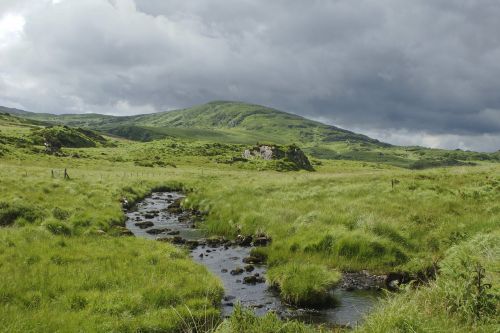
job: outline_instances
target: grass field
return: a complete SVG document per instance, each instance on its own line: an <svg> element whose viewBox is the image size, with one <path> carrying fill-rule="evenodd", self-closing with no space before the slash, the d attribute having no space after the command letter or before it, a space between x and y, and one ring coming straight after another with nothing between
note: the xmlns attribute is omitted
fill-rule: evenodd
<svg viewBox="0 0 500 333"><path fill-rule="evenodd" d="M0 271L2 278L0 284L0 327L3 332L94 332L112 331L127 332L150 331L174 331L182 329L199 328L209 329L217 324L219 312L216 307L222 294L222 288L219 282L208 274L204 268L193 264L182 251L170 246L128 237L114 237L90 235L77 237L56 236L44 229L33 227L3 230L0 236Z"/></svg>
<svg viewBox="0 0 500 333"><path fill-rule="evenodd" d="M122 236L124 219L120 203L123 197L133 202L161 187L183 188L188 195L183 204L209 213L201 228L211 235L266 234L272 238L272 244L258 250L267 257L268 281L279 288L284 299L297 304L314 304L340 277L341 272L366 269L374 273L401 271L415 273L435 265L442 268L437 280L426 286L402 292L381 305L358 330L368 332L423 332L449 326L449 332L472 331L494 332L498 325L498 234L500 219L500 164L476 160L476 165L420 170L408 170L385 164L362 161L320 159L313 161L316 171L278 172L257 163L226 162L242 152L243 145L173 138L144 143L112 138L113 145L88 148L64 148L58 157L45 154L43 148L29 140L31 129L39 125L11 120L0 123L0 275L0 326L5 331L181 331L214 329L219 324L217 306L222 294L221 284L203 268L186 259L186 253L171 246ZM220 332L312 331L317 329L297 323L283 323L271 315L259 319L242 310L218 328ZM474 285L482 268L485 272L482 285L492 284L491 289ZM71 179L62 179L65 168ZM461 284L463 293L453 289Z"/></svg>

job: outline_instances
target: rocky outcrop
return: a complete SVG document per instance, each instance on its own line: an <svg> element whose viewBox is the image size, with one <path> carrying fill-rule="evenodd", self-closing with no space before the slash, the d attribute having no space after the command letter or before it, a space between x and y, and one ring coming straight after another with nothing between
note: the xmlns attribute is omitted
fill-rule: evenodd
<svg viewBox="0 0 500 333"><path fill-rule="evenodd" d="M283 160L291 163L297 167L297 169L314 170L309 160L302 150L298 146L294 145L285 146L271 145L257 145L253 147L244 151L242 157L248 160L252 159L275 160Z"/></svg>

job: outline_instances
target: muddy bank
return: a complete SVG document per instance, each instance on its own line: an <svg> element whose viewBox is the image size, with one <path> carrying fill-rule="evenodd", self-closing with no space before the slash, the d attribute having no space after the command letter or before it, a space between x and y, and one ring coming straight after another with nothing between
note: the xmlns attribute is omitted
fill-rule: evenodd
<svg viewBox="0 0 500 333"><path fill-rule="evenodd" d="M358 273L346 273L338 288L330 292L339 302L334 308L320 310L289 307L281 301L277 292L269 288L265 281L266 267L262 259L251 255L252 246L266 246L271 240L264 235L254 237L242 236L234 240L228 240L221 237L206 237L201 230L195 228L194 220L203 218L199 212L182 209L180 205L183 195L177 192L157 192L140 202L127 212L126 227L136 236L159 241L164 241L187 247L193 260L207 267L207 269L220 278L224 284L225 294L221 304L223 316L230 315L235 304L239 302L244 306L252 308L260 315L272 310L283 318L292 318L306 322L330 325L353 325L361 320L362 316L372 308L380 294L376 291L383 287L385 280L381 282L382 277L373 276L366 272Z"/></svg>

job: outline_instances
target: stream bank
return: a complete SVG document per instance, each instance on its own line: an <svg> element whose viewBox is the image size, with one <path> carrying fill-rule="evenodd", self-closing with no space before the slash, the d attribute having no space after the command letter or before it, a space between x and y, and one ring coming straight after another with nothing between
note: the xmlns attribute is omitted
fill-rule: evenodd
<svg viewBox="0 0 500 333"><path fill-rule="evenodd" d="M232 312L234 305L239 302L244 306L253 308L257 315L262 315L270 311L276 312L281 318L294 319L313 324L324 324L330 326L352 326L359 322L362 318L373 306L380 296L380 292L373 290L357 290L371 288L373 283L383 283L382 277L371 276L366 272L345 274L338 288L331 291L338 303L333 308L319 309L304 309L293 307L283 303L280 299L279 294L265 283L266 265L258 258L251 255L252 244L266 245L267 241L261 237L259 241L243 238L236 241L230 241L223 238L205 238L203 232L195 227L192 217L198 213L184 210L178 205L184 196L178 192L155 192L140 202L132 209L126 212L126 227L136 236L153 240L164 241L188 247L193 260L205 266L211 272L220 278L224 285L225 293L221 306L223 316L229 316Z"/></svg>

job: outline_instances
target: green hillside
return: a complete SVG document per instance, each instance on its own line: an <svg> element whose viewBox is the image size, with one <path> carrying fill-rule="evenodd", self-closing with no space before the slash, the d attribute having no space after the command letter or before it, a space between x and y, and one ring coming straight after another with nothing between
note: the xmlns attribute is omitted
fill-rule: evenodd
<svg viewBox="0 0 500 333"><path fill-rule="evenodd" d="M217 101L182 110L132 117L128 119L136 125L155 127L194 128L228 131L253 139L253 137L259 137L263 140L270 140L277 143L285 143L292 142L308 144L315 142L329 142L351 140L357 142L367 142L384 145L376 140L371 139L365 136L314 121L295 115L258 105L234 102Z"/></svg>
<svg viewBox="0 0 500 333"><path fill-rule="evenodd" d="M134 116L120 117L96 114L65 114L61 115L30 113L14 109L7 110L4 112L15 113L23 117L71 126L93 128L126 135L140 131L151 134L142 137L156 139L170 136L193 137L200 139L215 139L228 140L235 143L253 143L257 140L278 143L285 143L292 142L309 144L313 142L323 143L349 140L355 142L367 142L384 146L389 146L366 136L317 122L295 115L258 105L236 102L216 101L186 109Z"/></svg>
<svg viewBox="0 0 500 333"><path fill-rule="evenodd" d="M418 147L400 147L387 144L366 136L267 107L248 103L224 101L216 101L184 109L157 113L123 117L95 114L65 114L61 115L33 113L14 109L3 108L4 112L14 113L21 117L50 123L90 129L137 141L149 141L170 138L237 144L273 143L278 144L297 144L311 156L319 159L340 160L350 160L390 164L401 167L419 169L440 166L469 165L477 161L500 161L500 153L489 154L470 152L441 150Z"/></svg>

